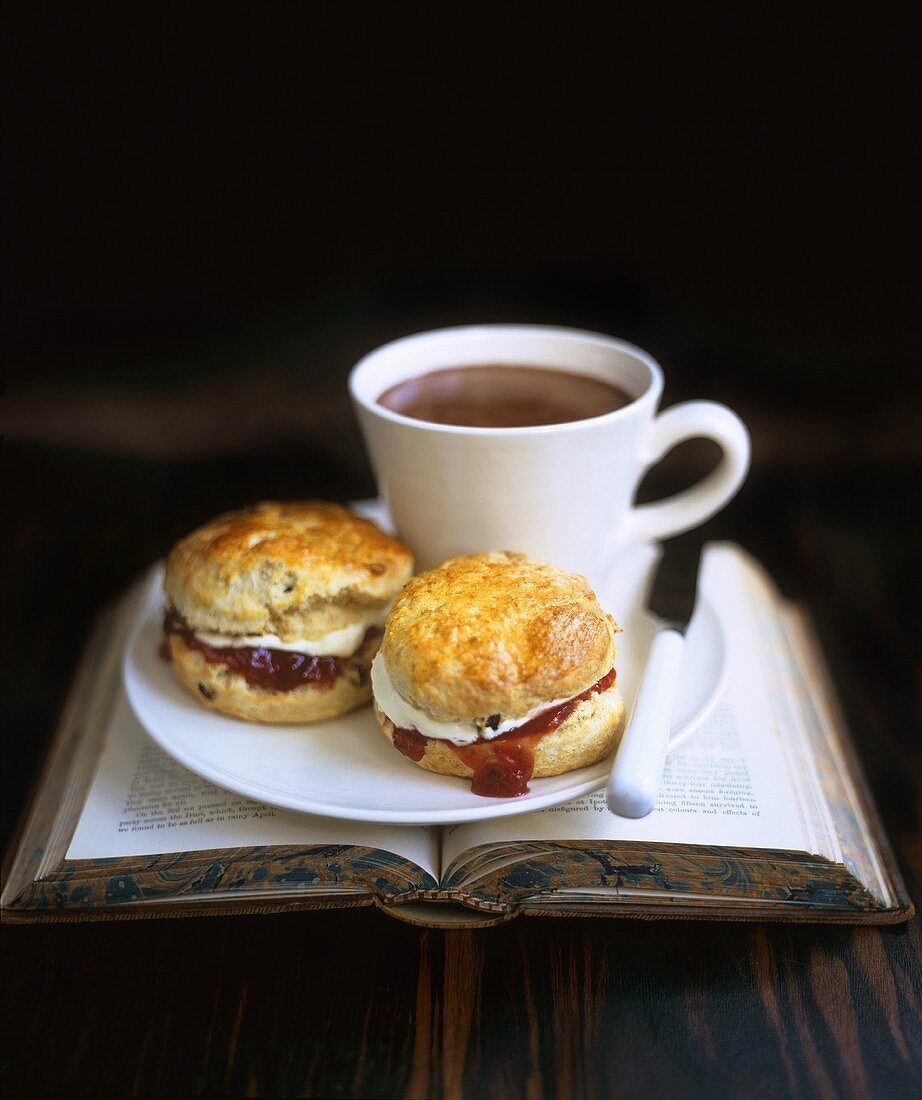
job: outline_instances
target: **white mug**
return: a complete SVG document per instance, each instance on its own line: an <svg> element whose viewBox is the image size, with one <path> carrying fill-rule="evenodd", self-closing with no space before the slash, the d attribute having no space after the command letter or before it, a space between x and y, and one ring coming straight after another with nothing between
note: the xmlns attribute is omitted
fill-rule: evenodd
<svg viewBox="0 0 922 1100"><path fill-rule="evenodd" d="M361 358L350 374L350 390L382 495L398 532L414 550L419 568L428 569L453 556L489 550L520 550L540 560L594 577L617 550L630 543L667 538L703 523L731 499L747 475L750 450L748 432L739 418L725 406L706 401L684 402L656 415L664 383L662 369L651 356L629 343L603 335L565 328L522 325L487 325L450 328L401 338ZM504 428L444 425L411 418L379 405L378 398L394 384L436 369L489 363L538 366L594 377L613 383L633 398L627 405L601 416L559 424ZM631 502L644 472L680 441L696 437L713 438L724 450L719 466L698 484L667 499L637 507Z"/></svg>

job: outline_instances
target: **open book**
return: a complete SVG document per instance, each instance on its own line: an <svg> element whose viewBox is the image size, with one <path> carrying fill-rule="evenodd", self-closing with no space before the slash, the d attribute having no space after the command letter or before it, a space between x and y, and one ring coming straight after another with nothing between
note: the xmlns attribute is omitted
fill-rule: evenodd
<svg viewBox="0 0 922 1100"><path fill-rule="evenodd" d="M86 653L4 886L4 919L56 919L370 905L419 924L475 926L506 920L517 913L892 923L910 918L913 910L864 789L810 626L800 610L785 603L756 563L732 544L715 544L706 551L702 582L719 611L727 637L730 664L720 703L687 741L669 755L659 803L648 818L633 822L609 814L601 792L543 811L449 827L378 825L311 817L263 805L211 785L172 761L148 738L133 715L120 682L120 663L131 598L101 621Z"/></svg>

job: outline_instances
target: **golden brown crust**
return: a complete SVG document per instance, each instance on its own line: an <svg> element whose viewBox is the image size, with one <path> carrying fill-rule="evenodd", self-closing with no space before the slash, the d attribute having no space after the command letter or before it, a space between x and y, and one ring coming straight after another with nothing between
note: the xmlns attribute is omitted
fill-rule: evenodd
<svg viewBox="0 0 922 1100"><path fill-rule="evenodd" d="M231 671L226 665L208 663L199 650L187 646L180 635L170 634L166 639L174 671L178 679L200 704L228 715L254 722L277 723L308 723L332 718L347 713L371 700L370 664L379 646L380 635L373 635L351 660L354 666L330 687L322 690L310 684L284 692L252 686L242 676Z"/></svg>
<svg viewBox="0 0 922 1100"><path fill-rule="evenodd" d="M615 665L615 621L603 611L585 578L508 551L455 558L411 581L396 600L387 621L382 650L393 685L406 700L439 720L466 721L499 713L503 719L520 717L544 703L577 695L603 677Z"/></svg>
<svg viewBox="0 0 922 1100"><path fill-rule="evenodd" d="M626 705L616 687L581 701L560 726L541 737L535 745L535 764L533 778L541 778L561 774L597 763L613 753L623 732ZM448 743L427 738L424 755L416 764L426 770L441 774L470 778L473 774L472 769L463 763ZM375 714L380 731L392 742L394 725L375 704Z"/></svg>
<svg viewBox="0 0 922 1100"><path fill-rule="evenodd" d="M412 555L407 546L337 504L321 502L280 503L264 502L217 517L177 543L168 557L164 586L171 604L193 630L228 634L274 634L285 641L315 637L368 619L370 613L383 608L412 575Z"/></svg>

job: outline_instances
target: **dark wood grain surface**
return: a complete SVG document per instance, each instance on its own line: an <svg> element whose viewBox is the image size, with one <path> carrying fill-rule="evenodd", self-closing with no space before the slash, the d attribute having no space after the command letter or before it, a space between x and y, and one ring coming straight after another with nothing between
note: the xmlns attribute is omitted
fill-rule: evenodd
<svg viewBox="0 0 922 1100"><path fill-rule="evenodd" d="M429 1097L908 1097L922 1093L920 917L906 927L865 929L527 918L484 932L422 931L366 910L3 929L4 1049L0 1078L9 1096L78 1094ZM7 543L4 588L5 636L4 831L12 835L93 612L191 525L226 507L257 496L323 495L349 499L372 490L362 457L322 444L315 446L169 460L140 448L115 456L43 445L8 445ZM793 468L773 460L774 426L756 427L757 472L740 498L710 526L713 537L733 537L761 557L789 594L806 600L814 614L871 788L918 909L922 895L922 845L918 812L922 767L917 706L919 637L918 526L912 507L918 472L901 458L849 466L842 456ZM698 461L689 451L683 477Z"/></svg>

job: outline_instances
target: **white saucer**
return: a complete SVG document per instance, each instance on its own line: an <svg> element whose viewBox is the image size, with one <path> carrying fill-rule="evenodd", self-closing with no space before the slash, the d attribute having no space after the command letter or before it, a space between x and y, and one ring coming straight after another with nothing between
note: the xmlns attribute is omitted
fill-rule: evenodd
<svg viewBox="0 0 922 1100"><path fill-rule="evenodd" d="M604 786L611 761L556 777L530 781L530 793L513 799L490 799L472 794L467 781L423 771L397 752L377 729L370 705L336 720L302 726L280 726L244 722L203 708L182 688L158 653L163 620L162 569L152 571L125 654L123 673L128 697L142 725L162 749L187 768L219 786L272 805L306 813L360 821L424 825L456 823L524 813L565 802ZM621 556L604 583L596 579L597 596L623 628L618 647L618 683L629 707L636 691L655 627L642 610L645 589L657 551L650 545ZM684 741L712 708L720 693L726 662L725 636L716 612L703 594L688 633L669 749Z"/></svg>

